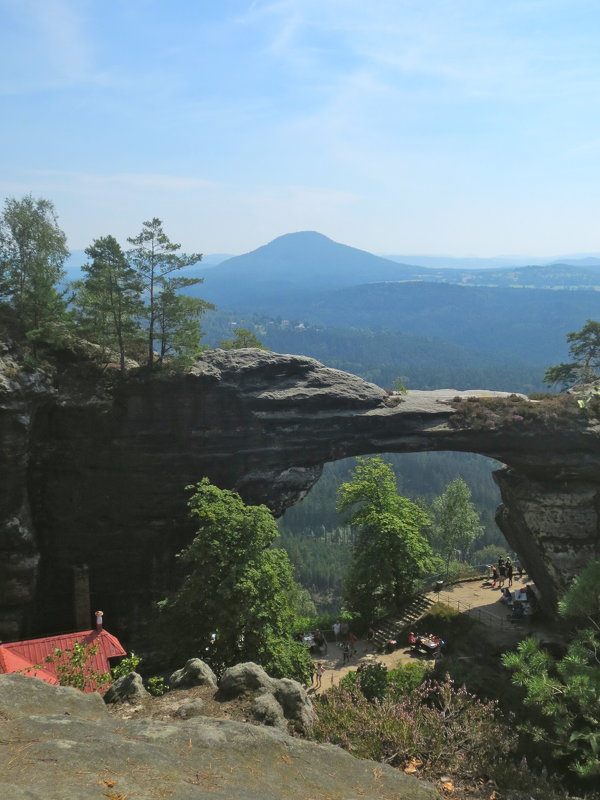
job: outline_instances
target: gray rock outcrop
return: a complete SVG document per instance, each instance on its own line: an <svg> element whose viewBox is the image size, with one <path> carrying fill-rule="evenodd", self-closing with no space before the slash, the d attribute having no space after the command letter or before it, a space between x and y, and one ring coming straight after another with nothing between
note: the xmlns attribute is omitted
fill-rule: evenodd
<svg viewBox="0 0 600 800"><path fill-rule="evenodd" d="M103 697L105 703L127 702L132 703L138 702L148 696L148 693L144 687L141 675L135 672L131 672L117 679L107 690Z"/></svg>
<svg viewBox="0 0 600 800"><path fill-rule="evenodd" d="M251 713L255 719L265 725L274 727L287 733L287 722L282 707L272 693L262 689L263 693L258 695L251 704Z"/></svg>
<svg viewBox="0 0 600 800"><path fill-rule="evenodd" d="M273 728L206 718L170 723L149 720L113 719L100 697L55 688L30 677L0 675L0 697L2 701L0 756L0 796L14 800L97 800L108 797L173 797L179 800L207 800L216 796L239 800L302 800L319 797L344 798L367 797L371 800L438 800L434 787L383 764L357 759L337 747L318 745L291 736ZM37 704L33 710L32 690Z"/></svg>
<svg viewBox="0 0 600 800"><path fill-rule="evenodd" d="M217 678L210 666L200 659L196 658L192 658L187 661L184 667L172 673L169 679L169 684L171 688L176 689L190 688L194 686L208 686L217 687Z"/></svg>
<svg viewBox="0 0 600 800"><path fill-rule="evenodd" d="M194 523L188 519L185 486L204 476L223 488L237 489L248 503L265 503L277 514L306 494L320 475L323 463L358 454L452 450L484 454L506 465L497 476L504 503L498 521L535 581L549 610L575 573L598 550L600 535L600 422L584 417L497 418L489 413L485 425L458 424L452 397L496 397L507 393L443 390L431 392L409 391L399 405L390 408L382 389L357 377L325 367L312 359L251 349L206 352L187 374L132 375L98 391L99 382L73 358L58 363L54 386L46 376L23 370L17 351L5 346L0 359L0 471L4 478L0 504L0 638L17 638L18 632L32 634L73 627L72 569L75 564L93 565L94 592L102 599L107 626L130 640L144 622L155 598L165 596L179 579L174 557L194 536ZM549 501L557 513L547 513Z"/></svg>
<svg viewBox="0 0 600 800"><path fill-rule="evenodd" d="M221 678L219 689L220 694L226 698L232 698L253 692L260 691L260 698L266 698L269 694L276 701L284 718L293 723L298 729L308 729L314 722L314 711L312 703L305 689L297 681L290 679L277 679L270 677L262 667L251 662L246 662L234 666L225 670ZM270 700L265 699L260 702L258 707L275 708Z"/></svg>
<svg viewBox="0 0 600 800"><path fill-rule="evenodd" d="M271 678L261 666L251 662L244 662L226 669L222 674L219 686L220 694L225 698L231 698L264 689L274 695L276 687L276 679Z"/></svg>

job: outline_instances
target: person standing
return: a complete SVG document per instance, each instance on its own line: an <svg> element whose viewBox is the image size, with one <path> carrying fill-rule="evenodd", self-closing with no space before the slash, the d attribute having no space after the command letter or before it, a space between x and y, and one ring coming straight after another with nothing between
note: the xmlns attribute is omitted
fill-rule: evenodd
<svg viewBox="0 0 600 800"><path fill-rule="evenodd" d="M355 655L356 653L356 644L358 640L357 639L356 635L352 632L350 632L348 636L348 640L350 647L351 655Z"/></svg>
<svg viewBox="0 0 600 800"><path fill-rule="evenodd" d="M341 628L341 624L339 621L335 621L333 625L333 631L336 643L339 641L340 634Z"/></svg>
<svg viewBox="0 0 600 800"><path fill-rule="evenodd" d="M506 574L508 581L508 587L512 587L513 581L513 566L510 558L507 558L506 563Z"/></svg>
<svg viewBox="0 0 600 800"><path fill-rule="evenodd" d="M323 666L322 662L318 662L316 669L316 689L320 689L322 685L322 678L324 674L325 670L324 666Z"/></svg>
<svg viewBox="0 0 600 800"><path fill-rule="evenodd" d="M499 563L499 587L503 589L504 582L506 578L506 565L503 559L502 558L502 563Z"/></svg>

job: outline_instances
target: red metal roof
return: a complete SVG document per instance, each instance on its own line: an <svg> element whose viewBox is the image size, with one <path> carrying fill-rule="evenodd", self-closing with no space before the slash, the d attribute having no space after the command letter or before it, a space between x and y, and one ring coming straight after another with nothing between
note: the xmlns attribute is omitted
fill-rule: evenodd
<svg viewBox="0 0 600 800"><path fill-rule="evenodd" d="M0 644L0 672L5 673L23 672L23 674L39 678L49 683L58 684L57 674L54 663L46 663L46 657L53 654L56 648L63 650L71 650L76 642L85 645L99 646L96 654L90 657L86 671L104 673L110 670L109 658L127 654L116 637L104 630L89 630L85 631L34 639ZM86 691L93 691L95 687L90 686Z"/></svg>

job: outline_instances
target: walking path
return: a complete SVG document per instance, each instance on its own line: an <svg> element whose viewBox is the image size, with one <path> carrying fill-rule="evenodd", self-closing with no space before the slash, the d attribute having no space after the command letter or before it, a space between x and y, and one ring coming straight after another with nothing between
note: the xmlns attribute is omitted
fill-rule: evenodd
<svg viewBox="0 0 600 800"><path fill-rule="evenodd" d="M513 648L522 638L541 628L538 623L526 621L517 625L508 621L508 609L504 604L499 602L500 590L486 585L479 579L449 586L440 592L439 600L462 612L471 615L494 630L494 641L504 647ZM342 649L333 642L329 642L327 655L314 659L315 663L321 661L325 669L320 689L312 688L308 693L320 693L336 685L349 672L357 669L359 665L376 660L391 669L401 664L412 662L416 655L406 646L388 654L375 653L365 640L359 640L356 645L356 654L351 659L349 664L344 665ZM515 580L513 588L522 587L526 581ZM429 596L434 602L438 602L438 594L432 592Z"/></svg>

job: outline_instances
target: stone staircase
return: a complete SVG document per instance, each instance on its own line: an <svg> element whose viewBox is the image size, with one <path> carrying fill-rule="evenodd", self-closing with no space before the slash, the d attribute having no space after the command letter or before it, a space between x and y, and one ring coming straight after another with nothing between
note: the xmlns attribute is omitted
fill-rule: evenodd
<svg viewBox="0 0 600 800"><path fill-rule="evenodd" d="M373 640L375 649L379 651L383 651L388 640L396 640L406 645L407 641L401 642L401 638L405 630L415 623L427 610L434 603L426 594L416 596L397 618L388 617L382 620L378 621L374 627L374 635Z"/></svg>

